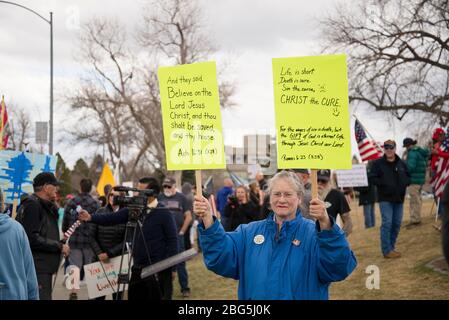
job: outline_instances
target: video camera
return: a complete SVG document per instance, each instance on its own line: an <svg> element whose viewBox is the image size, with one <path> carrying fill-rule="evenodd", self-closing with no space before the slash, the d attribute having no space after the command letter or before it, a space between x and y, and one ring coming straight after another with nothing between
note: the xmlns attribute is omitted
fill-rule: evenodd
<svg viewBox="0 0 449 320"><path fill-rule="evenodd" d="M138 219L144 213L146 213L147 209L148 197L156 197L157 195L155 191L151 189L140 190L136 188L132 188L123 186L117 186L112 189L115 191L121 192L125 192L127 195L113 195L113 205L117 205L121 207L127 207L130 211L130 219ZM128 192L132 192L138 195L129 195Z"/></svg>
<svg viewBox="0 0 449 320"><path fill-rule="evenodd" d="M233 208L237 207L239 203L238 204L238 200L236 196L234 195L229 195L227 200L228 200L229 205Z"/></svg>

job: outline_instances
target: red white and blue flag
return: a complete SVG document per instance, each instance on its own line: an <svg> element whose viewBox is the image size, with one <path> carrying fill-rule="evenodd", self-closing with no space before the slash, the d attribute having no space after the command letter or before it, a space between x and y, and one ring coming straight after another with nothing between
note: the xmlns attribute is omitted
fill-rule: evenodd
<svg viewBox="0 0 449 320"><path fill-rule="evenodd" d="M8 116L4 99L4 95L2 98L0 105L0 150L2 149L6 149L8 144L9 136L8 120Z"/></svg>
<svg viewBox="0 0 449 320"><path fill-rule="evenodd" d="M437 163L437 167L435 175L432 180L432 184L434 187L434 193L436 197L441 197L445 186L449 178L449 158L439 157ZM440 151L445 152L445 153L449 152L449 135L447 134L449 126L446 131L446 135L445 139L440 146Z"/></svg>
<svg viewBox="0 0 449 320"><path fill-rule="evenodd" d="M357 119L355 122L355 135L359 150L360 155L363 162L364 161L375 160L383 156L383 152L381 147L374 141L369 139L368 138L363 128Z"/></svg>

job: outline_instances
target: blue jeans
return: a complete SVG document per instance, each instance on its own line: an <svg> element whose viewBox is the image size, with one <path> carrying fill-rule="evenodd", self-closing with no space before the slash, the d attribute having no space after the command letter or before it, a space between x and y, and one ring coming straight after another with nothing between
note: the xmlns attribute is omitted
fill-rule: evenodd
<svg viewBox="0 0 449 320"><path fill-rule="evenodd" d="M365 228L370 228L375 226L375 204L373 203L371 204L367 204L363 206L364 220L365 224Z"/></svg>
<svg viewBox="0 0 449 320"><path fill-rule="evenodd" d="M381 239L381 245L382 253L385 255L394 250L396 241L399 233L402 221L403 213L403 203L379 202L379 206L380 208L382 221L380 233Z"/></svg>
<svg viewBox="0 0 449 320"><path fill-rule="evenodd" d="M188 286L188 276L186 268L186 262L183 262L177 265L177 271L179 283L181 288L181 292L187 291L191 291L190 290ZM184 236L178 235L178 241L179 253L185 251L184 240Z"/></svg>

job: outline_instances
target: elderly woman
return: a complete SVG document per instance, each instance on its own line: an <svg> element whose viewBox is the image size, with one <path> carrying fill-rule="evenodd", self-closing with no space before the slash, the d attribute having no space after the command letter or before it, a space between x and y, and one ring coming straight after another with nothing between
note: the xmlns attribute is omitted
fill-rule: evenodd
<svg viewBox="0 0 449 320"><path fill-rule="evenodd" d="M343 280L353 271L356 265L356 260L342 231L327 213L324 203L318 199L313 199L310 204L310 215L315 218L316 222L303 218L298 210L303 193L303 187L296 175L282 170L270 180L268 190L272 212L267 219L240 226L236 231L226 233L218 221L212 215L207 200L202 197L196 196L194 204L194 212L203 220L199 227L201 244L206 266L217 274L239 280L238 297L243 299L328 299L328 287L331 282Z"/></svg>

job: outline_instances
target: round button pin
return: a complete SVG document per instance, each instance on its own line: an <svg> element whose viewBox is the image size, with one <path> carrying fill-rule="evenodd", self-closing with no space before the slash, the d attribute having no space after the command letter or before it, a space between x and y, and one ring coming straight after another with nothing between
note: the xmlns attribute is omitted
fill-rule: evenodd
<svg viewBox="0 0 449 320"><path fill-rule="evenodd" d="M254 238L254 243L257 244L262 244L264 241L265 240L263 235L256 235Z"/></svg>

